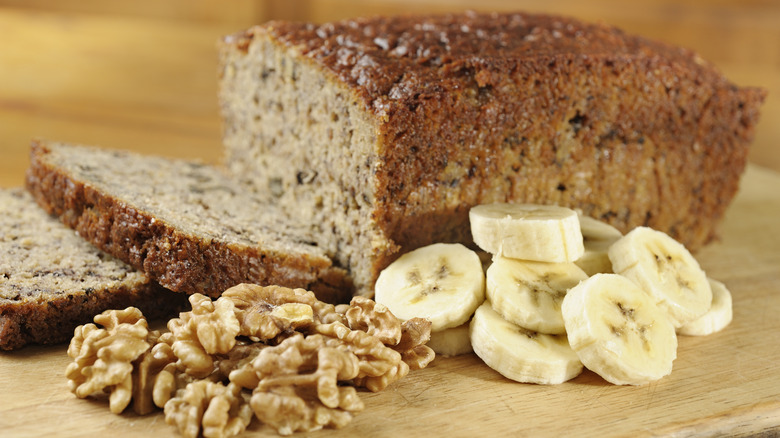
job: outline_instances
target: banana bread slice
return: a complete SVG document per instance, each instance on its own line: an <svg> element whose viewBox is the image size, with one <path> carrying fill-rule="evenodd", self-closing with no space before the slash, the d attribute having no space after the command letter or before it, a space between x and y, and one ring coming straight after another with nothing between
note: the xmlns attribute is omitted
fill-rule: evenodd
<svg viewBox="0 0 780 438"><path fill-rule="evenodd" d="M129 306L139 307L149 318L169 317L186 304L185 295L166 290L132 267L99 250L41 209L23 188L0 189L0 291L0 350L14 350L29 344L45 344L67 342L72 336L76 326L93 321L93 316L107 309L120 309Z"/></svg>
<svg viewBox="0 0 780 438"><path fill-rule="evenodd" d="M265 190L281 208L302 207L323 248L337 254L339 263L350 268L358 289L368 294L379 271L401 253L432 242L469 241L468 210L473 205L491 202L553 203L575 208L626 231L641 224L663 230L695 250L715 237L718 223L737 188L765 93L761 89L736 86L693 52L628 34L616 28L561 17L520 13L468 13L450 15L377 17L320 24L275 21L224 38L220 44L219 93L227 164L234 174Z"/></svg>
<svg viewBox="0 0 780 438"><path fill-rule="evenodd" d="M41 206L98 247L142 271L169 289L190 294L196 292L215 297L228 288L243 282L307 288L324 300L341 303L351 296L351 285L344 269L335 267L323 249L317 246L307 229L296 227L290 216L301 214L293 207L287 212L261 201L261 197L245 190L217 167L195 162L56 142L34 141L31 150L31 163L26 179L28 188Z"/></svg>

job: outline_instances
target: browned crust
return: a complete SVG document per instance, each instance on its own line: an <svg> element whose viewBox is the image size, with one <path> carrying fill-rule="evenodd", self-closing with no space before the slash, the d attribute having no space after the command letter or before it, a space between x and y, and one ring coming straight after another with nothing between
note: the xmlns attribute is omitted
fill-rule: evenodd
<svg viewBox="0 0 780 438"><path fill-rule="evenodd" d="M582 209L587 214L607 220L624 231L643 224L663 230L695 250L717 237L717 225L736 192L766 91L756 88L735 86L695 52L625 33L619 29L560 16L518 13L483 14L469 13L425 16L371 17L319 25L276 21L234 37L239 49L248 45L255 34L264 33L320 65L325 74L334 75L364 100L366 110L375 115L379 135L376 180L377 220L389 239L404 251L436 241L470 241L467 212L472 205L497 201L555 203ZM560 136L576 119L578 149L569 151ZM573 190L575 174L591 174L589 190ZM453 164L469 170L455 179L447 174ZM398 254L389 254L375 266L377 272ZM397 48L404 48L404 56L391 55ZM639 181L640 169L649 179ZM648 193L637 193L642 184Z"/></svg>
<svg viewBox="0 0 780 438"><path fill-rule="evenodd" d="M351 295L350 283L344 270L333 266L329 259L276 253L261 248L231 245L186 234L145 212L126 204L107 193L102 193L87 183L75 179L47 159L48 149L44 142L35 140L31 148L31 164L26 177L27 187L41 207L51 214L59 216L63 223L77 231L79 235L106 252L142 271L168 289L189 294L201 293L215 298L230 287L243 282L313 290L321 300L332 302L345 302Z"/></svg>
<svg viewBox="0 0 780 438"><path fill-rule="evenodd" d="M717 237L717 226L738 189L765 92L755 88L738 88L725 82L707 83L694 71L660 58L558 58L530 68L514 78L505 76L495 84L472 85L486 94L486 104L476 107L464 101L463 96L442 94L413 106L397 106L381 126L381 145L386 149L376 177L381 227L405 249L429 243L427 239L470 241L467 214L469 206L496 201L553 203L581 209L589 215L606 220L624 231L643 225L666 231L694 251ZM532 93L502 94L495 92L520 77L532 82L550 75L548 62L557 77L588 79L603 85L589 91L606 91L604 96L594 99L575 79L550 90L551 99L534 99ZM578 147L567 151L566 141L558 137L575 118L580 120L575 139ZM446 178L446 167L456 161L470 170L456 180ZM577 175L589 175L587 190L577 189ZM475 70L469 74L499 76L492 66L487 70ZM489 123L490 128L472 129L469 121ZM649 92L633 94L626 90L641 90L647 85ZM455 191L459 203L446 204ZM455 230L455 235L439 235L439 230ZM491 111L500 115L491 121ZM648 78L660 70L660 77ZM466 145L480 145L466 150Z"/></svg>
<svg viewBox="0 0 780 438"><path fill-rule="evenodd" d="M399 106L417 106L423 98L431 98L442 92L459 94L463 92L463 72L470 73L493 69L499 76L511 76L518 66L546 66L549 61L568 57L624 59L661 58L672 64L684 65L706 81L723 81L713 66L703 61L692 51L626 33L613 26L585 22L569 17L518 12L488 13L467 12L448 14L380 16L344 20L320 25L288 21L273 21L226 38L239 50L246 51L256 34L267 34L280 43L315 61L358 93L365 103L367 110L380 114L387 103ZM490 82L489 71L483 71L480 82Z"/></svg>
<svg viewBox="0 0 780 438"><path fill-rule="evenodd" d="M471 241L467 212L472 205L495 201L552 203L569 206L606 221L625 231L642 224L665 231L695 251L717 237L717 228L738 187L766 91L733 85L716 68L692 51L624 33L617 28L556 16L520 13L479 14L478 13L421 16L373 17L321 24L274 21L227 38L222 44L246 53L254 38L267 38L320 69L325 76L349 89L374 119L379 140L376 145L374 217L389 243L375 258L374 277L392 260L412 248L439 241ZM564 137L573 130L573 139Z"/></svg>
<svg viewBox="0 0 780 438"><path fill-rule="evenodd" d="M29 344L53 344L66 342L73 336L74 330L78 325L92 322L94 316L108 309L123 309L130 306L138 307L148 319L166 318L185 308L187 302L186 295L167 290L151 281L133 287L123 286L118 288L97 290L89 289L79 293L43 296L36 300L15 301L5 300L0 301L0 350L15 350Z"/></svg>

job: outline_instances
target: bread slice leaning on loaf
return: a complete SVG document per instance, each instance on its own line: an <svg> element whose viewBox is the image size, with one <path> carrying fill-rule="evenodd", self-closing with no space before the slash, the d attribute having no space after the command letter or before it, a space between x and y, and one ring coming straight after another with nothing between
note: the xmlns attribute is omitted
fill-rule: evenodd
<svg viewBox="0 0 780 438"><path fill-rule="evenodd" d="M351 284L345 270L334 266L327 253L316 245L308 230L289 220L287 213L275 206L262 202L258 196L240 186L217 167L195 162L100 148L45 141L34 141L31 150L31 163L26 179L28 188L41 206L98 247L142 271L168 289L189 294L200 293L216 297L230 287L243 282L314 290L320 299L335 302L346 301L351 295Z"/></svg>
<svg viewBox="0 0 780 438"><path fill-rule="evenodd" d="M561 17L520 13L483 14L467 13L431 16L377 17L321 24L274 21L225 38L220 45L219 93L228 165L232 173L263 189L281 209L299 208L304 213L298 217L316 228L319 246L336 255L339 264L350 268L359 292L370 293L378 272L401 253L432 242L469 241L468 210L473 205L498 201L546 203L573 207L626 231L641 224L665 231L695 250L715 237L718 223L736 191L765 93L762 89L737 87L693 52L627 34L615 28Z"/></svg>
<svg viewBox="0 0 780 438"><path fill-rule="evenodd" d="M20 188L0 190L0 350L14 350L29 344L46 344L66 342L72 337L76 326L91 322L95 315L109 309L122 309L134 305L150 318L169 317L186 304L185 295L166 290L132 267L99 250L41 209L27 192Z"/></svg>

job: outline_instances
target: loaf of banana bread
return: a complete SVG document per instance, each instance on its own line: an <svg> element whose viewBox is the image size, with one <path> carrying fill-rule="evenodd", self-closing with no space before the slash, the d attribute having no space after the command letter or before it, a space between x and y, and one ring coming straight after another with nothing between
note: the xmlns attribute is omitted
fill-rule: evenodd
<svg viewBox="0 0 780 438"><path fill-rule="evenodd" d="M171 316L186 304L185 295L166 290L132 267L99 250L38 207L30 194L20 188L12 189L0 189L0 350L15 350L29 344L44 344L64 342L70 339L76 326L90 322L96 314L108 309L120 309L129 306L137 307L150 318Z"/></svg>
<svg viewBox="0 0 780 438"><path fill-rule="evenodd" d="M323 300L340 303L351 297L352 287L345 270L334 266L328 254L317 246L307 227L298 226L285 211L263 201L250 190L245 190L218 167L196 162L128 152L39 140L32 143L30 168L27 173L27 186L40 205L99 248L140 270L162 285L174 291L190 294L198 292L215 298L228 288L240 283L270 284L311 289Z"/></svg>
<svg viewBox="0 0 780 438"><path fill-rule="evenodd" d="M274 21L225 38L220 43L219 93L227 163L233 174L257 187L282 209L301 211L296 218L314 227L317 243L351 272L359 292L369 294L378 272L400 253L433 242L469 242L468 211L472 205L494 201L552 203L576 208L626 231L641 224L667 232L694 250L716 237L718 223L736 191L765 94L761 89L736 86L694 52L624 33L616 28L561 17L520 13L468 13L450 15L377 17L320 24Z"/></svg>

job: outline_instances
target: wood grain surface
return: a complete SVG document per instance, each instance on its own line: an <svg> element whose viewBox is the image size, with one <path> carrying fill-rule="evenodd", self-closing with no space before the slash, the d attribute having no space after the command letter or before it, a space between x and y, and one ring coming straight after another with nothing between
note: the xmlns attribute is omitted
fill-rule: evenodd
<svg viewBox="0 0 780 438"><path fill-rule="evenodd" d="M367 407L344 430L323 430L310 436L370 436L374 437L423 436L583 436L587 437L728 436L780 433L780 320L777 316L780 300L780 174L752 165L743 179L741 191L729 211L721 229L721 240L703 249L697 256L709 276L723 281L733 293L734 321L722 332L705 337L679 337L678 358L671 375L659 381L639 387L613 386L588 370L568 383L550 386L514 383L488 368L475 355L437 359L426 369L414 372L381 393L360 393ZM69 362L65 346L34 347L0 355L0 436L117 437L179 436L176 429L166 424L161 413L140 417L130 413L111 415L106 400L77 399L68 391L63 372ZM257 424L245 436L274 436L273 431Z"/></svg>

